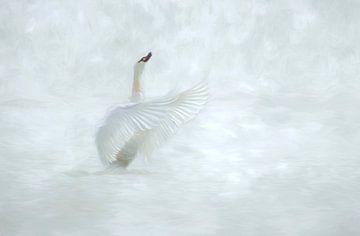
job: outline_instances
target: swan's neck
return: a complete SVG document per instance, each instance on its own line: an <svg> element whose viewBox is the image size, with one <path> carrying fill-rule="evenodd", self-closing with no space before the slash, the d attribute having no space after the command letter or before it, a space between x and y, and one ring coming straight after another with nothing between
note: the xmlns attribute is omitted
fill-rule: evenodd
<svg viewBox="0 0 360 236"><path fill-rule="evenodd" d="M144 99L144 95L143 90L141 77L144 69L145 63L141 62L140 63L136 63L134 67L134 77L133 81L132 94L131 101L134 102L138 102L143 100Z"/></svg>

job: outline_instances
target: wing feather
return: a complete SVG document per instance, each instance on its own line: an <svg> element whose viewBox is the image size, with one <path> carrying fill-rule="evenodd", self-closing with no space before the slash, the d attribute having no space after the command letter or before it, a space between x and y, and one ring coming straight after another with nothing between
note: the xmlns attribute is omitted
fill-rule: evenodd
<svg viewBox="0 0 360 236"><path fill-rule="evenodd" d="M208 100L207 84L201 83L188 90L182 92L175 96L168 96L150 101L141 103L134 103L117 107L107 116L104 123L98 130L96 136L96 141L97 147L101 161L106 165L117 163L126 167L139 152L149 156L153 150L175 133L180 126L192 119L198 114Z"/></svg>

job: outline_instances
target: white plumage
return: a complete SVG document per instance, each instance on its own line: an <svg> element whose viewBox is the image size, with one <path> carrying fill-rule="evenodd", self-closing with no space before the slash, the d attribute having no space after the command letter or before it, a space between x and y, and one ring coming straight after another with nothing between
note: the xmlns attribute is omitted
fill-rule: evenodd
<svg viewBox="0 0 360 236"><path fill-rule="evenodd" d="M96 142L99 155L102 162L107 166L114 165L126 168L137 155L142 154L148 157L152 151L177 131L178 128L183 124L194 118L204 106L208 98L207 86L203 82L174 96L169 95L149 101L143 101L143 94L141 84L141 75L145 64L153 54L149 53L148 55L139 60L135 66L132 100L137 102L121 105L114 109L107 117L104 123L98 130L96 137Z"/></svg>

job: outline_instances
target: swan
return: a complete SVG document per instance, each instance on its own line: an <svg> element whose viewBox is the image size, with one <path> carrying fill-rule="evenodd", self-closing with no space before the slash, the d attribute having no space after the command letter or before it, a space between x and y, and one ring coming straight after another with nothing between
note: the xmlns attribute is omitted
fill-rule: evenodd
<svg viewBox="0 0 360 236"><path fill-rule="evenodd" d="M145 66L153 55L150 51L148 54L135 63L131 98L129 103L120 105L111 111L106 117L102 125L98 128L95 140L99 156L102 162L106 166L111 166L127 168L132 161L139 155L144 155L145 159L149 158L152 152L177 131L180 126L196 117L208 100L208 93L206 84L202 82L186 90L175 95L169 95L149 100L145 100L142 83L142 76Z"/></svg>

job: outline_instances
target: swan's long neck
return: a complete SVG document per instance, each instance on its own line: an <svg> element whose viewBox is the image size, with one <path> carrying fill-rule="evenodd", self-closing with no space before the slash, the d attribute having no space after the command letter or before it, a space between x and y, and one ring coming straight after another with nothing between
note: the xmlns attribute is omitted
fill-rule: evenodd
<svg viewBox="0 0 360 236"><path fill-rule="evenodd" d="M143 62L139 62L135 64L134 69L134 76L133 81L132 94L131 101L134 102L138 102L143 100L144 99L144 95L142 86L142 82L141 77L144 69L145 63Z"/></svg>

